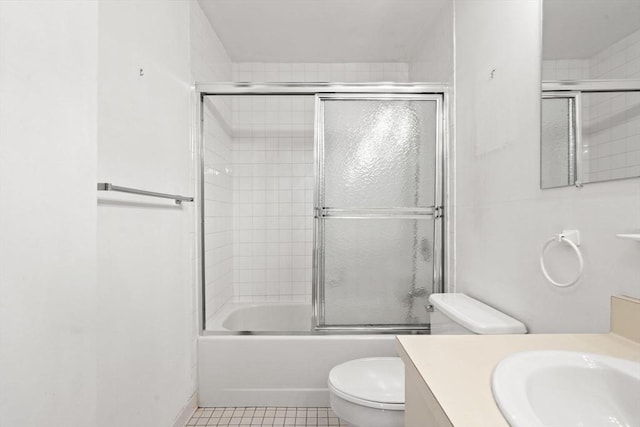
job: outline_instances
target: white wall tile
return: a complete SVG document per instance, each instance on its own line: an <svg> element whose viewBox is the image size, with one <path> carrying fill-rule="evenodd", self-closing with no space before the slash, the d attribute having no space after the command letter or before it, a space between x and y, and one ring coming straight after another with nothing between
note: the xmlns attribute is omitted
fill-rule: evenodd
<svg viewBox="0 0 640 427"><path fill-rule="evenodd" d="M207 319L211 318L225 303L233 298L233 266L234 262L233 223L235 208L232 201L237 195L234 191L234 183L237 177L250 176L250 170L233 171L231 135L232 114L246 107L237 105L239 100L226 98L208 98L205 103L204 113L205 117L204 123L205 201L205 275L205 306ZM197 82L218 81L230 81L232 77L232 68L236 73L242 68L243 64L232 64L223 46L204 15L197 2L191 2L191 70L193 80ZM206 208L211 200L217 202L213 209ZM197 165L192 169L197 170Z"/></svg>
<svg viewBox="0 0 640 427"><path fill-rule="evenodd" d="M314 180L313 159L313 97L269 96L236 98L232 103L233 142L232 147L234 235L233 239L235 259L242 253L242 262L233 262L235 301L280 301L309 300L311 291L312 201ZM408 81L409 64L383 63L316 64L312 63L240 63L233 66L233 80L274 81Z"/></svg>
<svg viewBox="0 0 640 427"><path fill-rule="evenodd" d="M301 135L294 143L292 137L292 124L299 123L306 127L311 125L301 113L305 104L293 97L253 97L245 102L237 104L239 108L250 108L246 115L235 115L234 129L253 129L256 123L264 120L267 130L266 139L258 137L242 139L242 145L238 139L234 140L234 168L252 176L250 181L236 181L239 187L249 189L244 196L237 190L238 197L234 204L247 204L251 209L252 226L250 235L243 230L245 223L236 218L234 226L235 241L252 244L265 242L265 246L255 246L249 262L235 263L233 268L237 271L236 300L241 296L245 300L291 300L293 295L291 290L292 270L289 260L292 252L292 225L291 220L293 195L292 188L294 178L308 170L304 168L313 158L304 152L313 153L313 137ZM314 68L301 64L271 64L270 69L275 71L266 71L267 67L250 64L256 80L266 80L266 72L278 72L277 80L286 80L291 73L305 73ZM239 285L248 280L252 285L250 289ZM310 235L312 229L308 228L302 231ZM305 75L300 74L297 78L304 79ZM310 251L303 256L311 257Z"/></svg>

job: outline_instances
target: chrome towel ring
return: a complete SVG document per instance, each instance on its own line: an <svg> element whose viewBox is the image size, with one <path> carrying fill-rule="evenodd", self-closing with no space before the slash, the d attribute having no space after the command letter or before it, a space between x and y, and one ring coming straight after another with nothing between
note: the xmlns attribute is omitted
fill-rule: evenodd
<svg viewBox="0 0 640 427"><path fill-rule="evenodd" d="M546 279L555 286L562 287L568 287L574 285L579 280L582 275L584 265L584 261L580 250L578 246L580 243L579 231L575 230L563 230L563 232L551 238L544 243L540 257L540 267ZM557 282L551 278L545 266L544 257L550 245L555 242L564 243L569 245L575 252L578 258L579 264L578 273L574 279L565 283Z"/></svg>

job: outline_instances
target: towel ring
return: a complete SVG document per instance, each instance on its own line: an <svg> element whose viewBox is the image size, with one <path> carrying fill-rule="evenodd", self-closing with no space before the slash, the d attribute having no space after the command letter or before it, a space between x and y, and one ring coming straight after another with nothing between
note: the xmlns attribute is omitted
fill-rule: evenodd
<svg viewBox="0 0 640 427"><path fill-rule="evenodd" d="M563 233L553 237L544 244L540 257L540 265L543 273L547 280L554 285L560 287L568 287L575 284L580 278L582 274L584 266L584 263L582 255L577 245ZM561 283L556 281L551 278L545 266L544 259L547 250L553 242L567 243L575 252L578 258L579 264L579 268L578 273L574 279L566 283Z"/></svg>

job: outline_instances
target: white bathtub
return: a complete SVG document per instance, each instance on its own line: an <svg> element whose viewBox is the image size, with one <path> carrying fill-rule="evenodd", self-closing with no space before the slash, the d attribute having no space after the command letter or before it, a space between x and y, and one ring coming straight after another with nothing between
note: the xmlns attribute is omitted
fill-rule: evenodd
<svg viewBox="0 0 640 427"><path fill-rule="evenodd" d="M258 332L273 331L278 332L293 331L298 332L311 330L311 305L303 303L231 303L222 308L218 313L207 321L207 331L251 331Z"/></svg>
<svg viewBox="0 0 640 427"><path fill-rule="evenodd" d="M391 335L205 335L198 338L199 394L199 406L329 406L329 396L327 382L329 370L334 366L345 361L363 357L395 355L395 336ZM243 331L309 331L311 322L309 304L289 304L270 303L264 304L233 304L223 309L219 315L207 322L207 329Z"/></svg>

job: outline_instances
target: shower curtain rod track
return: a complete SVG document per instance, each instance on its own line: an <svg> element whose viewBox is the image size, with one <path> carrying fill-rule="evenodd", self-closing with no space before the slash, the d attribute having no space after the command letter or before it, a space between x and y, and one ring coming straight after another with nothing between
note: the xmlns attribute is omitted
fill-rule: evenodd
<svg viewBox="0 0 640 427"><path fill-rule="evenodd" d="M583 92L587 93L608 92L627 92L640 91L640 79L619 79L615 80L580 80L542 81L541 88L543 92L566 91Z"/></svg>
<svg viewBox="0 0 640 427"><path fill-rule="evenodd" d="M387 94L428 94L445 93L450 89L450 85L438 82L430 83L392 83L388 82L372 83L351 83L281 82L212 82L210 83L199 83L195 85L196 90L201 96L216 95L313 95L325 93L364 93Z"/></svg>

